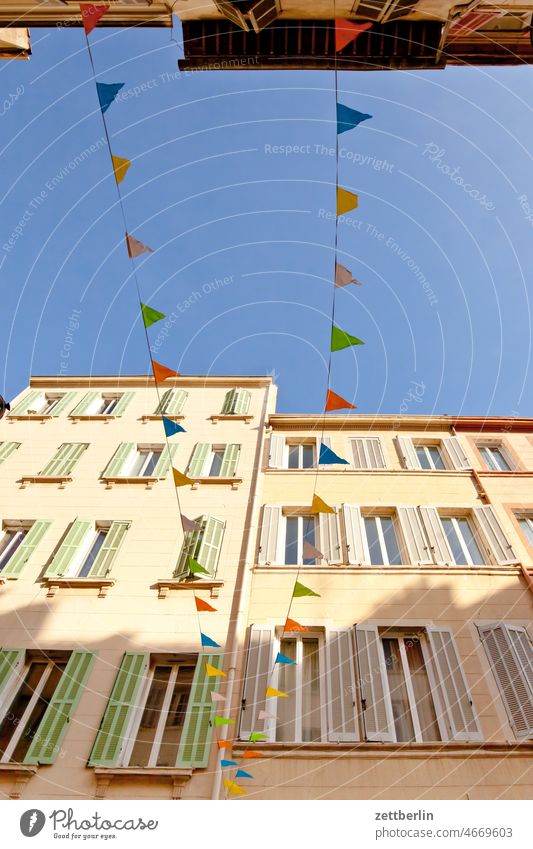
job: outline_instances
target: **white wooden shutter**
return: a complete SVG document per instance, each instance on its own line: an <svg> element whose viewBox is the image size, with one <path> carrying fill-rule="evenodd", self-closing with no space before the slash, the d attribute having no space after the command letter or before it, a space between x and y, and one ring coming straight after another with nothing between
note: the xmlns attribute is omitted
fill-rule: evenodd
<svg viewBox="0 0 533 849"><path fill-rule="evenodd" d="M398 515L402 532L407 549L410 565L427 565L433 563L433 556L427 540L422 522L417 508L413 506L404 506L396 508Z"/></svg>
<svg viewBox="0 0 533 849"><path fill-rule="evenodd" d="M281 517L281 507L276 505L264 505L263 510L258 560L258 564L262 565L276 563L278 562L278 552Z"/></svg>
<svg viewBox="0 0 533 849"><path fill-rule="evenodd" d="M479 627L482 642L512 726L518 738L533 738L533 647L525 627L497 623Z"/></svg>
<svg viewBox="0 0 533 849"><path fill-rule="evenodd" d="M428 540L433 562L439 565L448 565L454 563L453 555L451 551L436 507L421 506L419 509L423 522Z"/></svg>
<svg viewBox="0 0 533 849"><path fill-rule="evenodd" d="M332 451L331 438L328 436L323 436L321 437L316 437L316 455L315 466L322 470L338 470L339 467L338 464L319 464L320 450L321 444L328 448Z"/></svg>
<svg viewBox="0 0 533 849"><path fill-rule="evenodd" d="M354 467L358 469L362 469L371 468L375 469L386 468L385 459L380 437L360 437L351 439Z"/></svg>
<svg viewBox="0 0 533 849"><path fill-rule="evenodd" d="M164 392L154 414L165 415L180 415L188 395L187 391L180 389L171 389Z"/></svg>
<svg viewBox="0 0 533 849"><path fill-rule="evenodd" d="M258 721L258 715L261 710L274 714L276 699L268 699L268 703L273 705L266 710L266 690L269 684L269 677L274 665L275 655L275 643L271 629L264 626L252 625L250 629L250 637L248 649L241 712L240 729L239 734L241 739L249 740L251 732L261 730L264 726L264 720Z"/></svg>
<svg viewBox="0 0 533 849"><path fill-rule="evenodd" d="M435 703L440 726L444 723L450 740L465 741L482 740L482 734L475 714L472 700L468 689L459 654L451 631L446 628L429 627L426 629L431 655L430 664L434 680L434 686L438 699Z"/></svg>
<svg viewBox="0 0 533 849"><path fill-rule="evenodd" d="M474 508L474 514L483 532L486 541L494 557L495 561L498 565L505 565L517 563L518 559L501 525L492 505L487 505Z"/></svg>
<svg viewBox="0 0 533 849"><path fill-rule="evenodd" d="M248 25L241 11L234 7L229 0L213 0L217 10L229 20L245 31L249 31Z"/></svg>
<svg viewBox="0 0 533 849"><path fill-rule="evenodd" d="M369 741L390 742L395 741L392 712L389 695L385 661L377 627L366 625L357 625L355 631L360 691L362 703L365 739Z"/></svg>
<svg viewBox="0 0 533 849"><path fill-rule="evenodd" d="M405 469L420 469L421 467L416 451L411 438L409 437L404 437L396 436L396 443L398 452Z"/></svg>
<svg viewBox="0 0 533 849"><path fill-rule="evenodd" d="M471 465L463 449L460 439L456 437L445 437L442 442L449 459L452 467L456 470L467 470L471 468Z"/></svg>
<svg viewBox="0 0 533 849"><path fill-rule="evenodd" d="M124 474L123 470L136 448L135 443L121 443L102 474L102 478L123 476Z"/></svg>
<svg viewBox="0 0 533 849"><path fill-rule="evenodd" d="M360 507L356 505L344 504L343 509L346 549L347 547L347 560L348 564L356 565L369 564L370 558L365 531L361 514Z"/></svg>
<svg viewBox="0 0 533 849"><path fill-rule="evenodd" d="M271 433L269 441L269 468L281 469L286 467L286 463L284 462L285 446L285 437L278 434Z"/></svg>
<svg viewBox="0 0 533 849"><path fill-rule="evenodd" d="M327 663L327 723L328 731L327 738L329 742L347 742L359 740L355 670L354 658L355 653L353 629L330 630L327 635L326 649Z"/></svg>
<svg viewBox="0 0 533 849"><path fill-rule="evenodd" d="M334 505L335 513L333 514L320 513L318 517L319 538L317 546L324 556L327 563L331 565L336 565L343 562L341 543L340 528L338 508Z"/></svg>
<svg viewBox="0 0 533 849"><path fill-rule="evenodd" d="M281 9L280 4L280 0L257 0L248 10L249 19L255 32L258 33L267 27L279 16Z"/></svg>

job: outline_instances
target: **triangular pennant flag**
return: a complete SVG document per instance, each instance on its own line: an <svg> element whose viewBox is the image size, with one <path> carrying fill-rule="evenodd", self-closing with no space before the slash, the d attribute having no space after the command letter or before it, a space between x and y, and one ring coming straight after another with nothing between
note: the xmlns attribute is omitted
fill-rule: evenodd
<svg viewBox="0 0 533 849"><path fill-rule="evenodd" d="M124 179L131 165L131 161L126 158L119 157L112 155L112 163L116 181L118 186Z"/></svg>
<svg viewBox="0 0 533 849"><path fill-rule="evenodd" d="M303 545L302 556L303 560L318 559L318 560L325 559L323 554L314 546L305 540L304 539Z"/></svg>
<svg viewBox="0 0 533 849"><path fill-rule="evenodd" d="M153 249L147 246L146 246L134 237L126 233L126 242L127 246L128 254L130 258L134 258L144 253L149 253L153 252Z"/></svg>
<svg viewBox="0 0 533 849"><path fill-rule="evenodd" d="M163 365L153 360L152 361L152 367L154 379L157 384L164 382L167 378L172 377L176 377L180 376L178 372Z"/></svg>
<svg viewBox="0 0 533 849"><path fill-rule="evenodd" d="M268 735L258 732L252 732L250 735L248 743L249 742L256 742L263 741L267 739L268 739Z"/></svg>
<svg viewBox="0 0 533 849"><path fill-rule="evenodd" d="M181 515L181 519L182 527L184 532L193 532L199 530L199 525L182 514Z"/></svg>
<svg viewBox="0 0 533 849"><path fill-rule="evenodd" d="M354 128L359 124L364 121L372 118L374 116L360 112L341 103L337 103L337 133L341 134Z"/></svg>
<svg viewBox="0 0 533 849"><path fill-rule="evenodd" d="M99 21L106 13L110 9L108 4L102 5L104 4L95 5L91 3L80 4L80 11L82 16L85 33L88 37Z"/></svg>
<svg viewBox="0 0 533 849"><path fill-rule="evenodd" d="M353 23L352 21L341 19L335 19L335 51L338 52L357 37L362 32L368 29L373 25L369 22L361 23Z"/></svg>
<svg viewBox="0 0 533 849"><path fill-rule="evenodd" d="M320 513L329 513L334 514L336 511L331 507L324 502L316 493L313 497L313 499L310 511L313 515Z"/></svg>
<svg viewBox="0 0 533 849"><path fill-rule="evenodd" d="M207 663L206 664L206 673L208 677L225 677L226 674L222 671Z"/></svg>
<svg viewBox="0 0 533 849"><path fill-rule="evenodd" d="M194 481L189 478L178 470L173 467L172 471L173 475L174 483L176 487L179 487L194 483Z"/></svg>
<svg viewBox="0 0 533 849"><path fill-rule="evenodd" d="M284 632L304 632L310 629L302 625L296 621L290 618L287 618L284 628Z"/></svg>
<svg viewBox="0 0 533 849"><path fill-rule="evenodd" d="M335 268L335 287L343 287L350 284L362 285L361 282L353 278L352 274L349 270L339 263L336 263Z"/></svg>
<svg viewBox="0 0 533 849"><path fill-rule="evenodd" d="M220 750L227 748L231 748L233 745L233 741L221 740L217 740L217 745Z"/></svg>
<svg viewBox="0 0 533 849"><path fill-rule="evenodd" d="M230 794L237 795L246 795L246 791L239 786L234 782L230 780L224 781L224 786L228 789Z"/></svg>
<svg viewBox="0 0 533 849"><path fill-rule="evenodd" d="M271 698L284 697L288 697L288 694L275 689L270 687L268 687L266 691L266 697Z"/></svg>
<svg viewBox="0 0 533 849"><path fill-rule="evenodd" d="M337 216L340 216L358 207L358 195L348 191L340 187L337 187Z"/></svg>
<svg viewBox="0 0 533 849"><path fill-rule="evenodd" d="M252 779L253 777L252 775L247 772L243 770L239 769L236 773L235 777L238 778L245 778Z"/></svg>
<svg viewBox="0 0 533 849"><path fill-rule="evenodd" d="M276 657L275 664L281 664L296 665L296 661L295 661L279 652L278 652Z"/></svg>
<svg viewBox="0 0 533 849"><path fill-rule="evenodd" d="M216 692L212 691L210 694L211 700L214 702L225 702L226 698L220 694Z"/></svg>
<svg viewBox="0 0 533 849"><path fill-rule="evenodd" d="M210 573L200 564L193 558L189 556L188 561L189 573L193 575L196 574L203 574L210 575Z"/></svg>
<svg viewBox="0 0 533 849"><path fill-rule="evenodd" d="M145 304L141 303L141 311L145 327L148 328L157 322L165 318L165 314L156 310Z"/></svg>
<svg viewBox="0 0 533 849"><path fill-rule="evenodd" d="M258 715L258 721L260 721L266 719L275 719L277 718L275 714L264 712L266 711L260 711Z"/></svg>
<svg viewBox="0 0 533 849"><path fill-rule="evenodd" d="M326 399L325 412L330 412L336 410L345 409L357 409L357 407L353 405L349 402L344 399L339 395L331 390L327 391Z"/></svg>
<svg viewBox="0 0 533 849"><path fill-rule="evenodd" d="M296 581L293 593L293 598L296 598L310 596L320 597L320 595L304 585Z"/></svg>
<svg viewBox="0 0 533 849"><path fill-rule="evenodd" d="M327 446L322 442L320 445L318 465L325 464L349 464L349 461L339 457L332 449Z"/></svg>
<svg viewBox="0 0 533 849"><path fill-rule="evenodd" d="M215 642L212 638L201 632L201 643L202 647L221 648L221 646Z"/></svg>
<svg viewBox="0 0 533 849"><path fill-rule="evenodd" d="M235 724L235 720L233 719L228 718L224 717L216 716L214 718L214 724L216 727Z"/></svg>
<svg viewBox="0 0 533 849"><path fill-rule="evenodd" d="M195 600L196 608L198 612L216 612L216 609L203 599L198 597L195 594Z"/></svg>
<svg viewBox="0 0 533 849"><path fill-rule="evenodd" d="M164 416L162 416L163 423L166 436L170 437L180 432L186 432L184 428L178 423Z"/></svg>
<svg viewBox="0 0 533 849"><path fill-rule="evenodd" d="M118 83L106 84L97 82L96 84L98 96L102 113L105 113L111 104L112 104L121 88L124 86L124 83Z"/></svg>
<svg viewBox="0 0 533 849"><path fill-rule="evenodd" d="M242 758L244 759L248 759L259 758L264 757L264 753L252 750L247 750L243 753Z"/></svg>
<svg viewBox="0 0 533 849"><path fill-rule="evenodd" d="M226 768L238 766L238 763L234 761L223 759L219 762L222 768Z"/></svg>
<svg viewBox="0 0 533 849"><path fill-rule="evenodd" d="M334 325L332 326L331 341L331 351L334 352L352 346L363 344L365 344L362 340L345 332L338 327Z"/></svg>

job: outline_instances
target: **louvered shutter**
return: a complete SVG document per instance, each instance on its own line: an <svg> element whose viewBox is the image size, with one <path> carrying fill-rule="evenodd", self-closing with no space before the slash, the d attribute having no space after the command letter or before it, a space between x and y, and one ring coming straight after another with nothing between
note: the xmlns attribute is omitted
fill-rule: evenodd
<svg viewBox="0 0 533 849"><path fill-rule="evenodd" d="M250 630L241 711L239 735L241 739L248 740L251 733L264 728L264 720L258 721L258 714L262 710L268 713L276 713L275 705L276 699L266 699L265 693L269 683L270 674L274 666L275 654L275 643L271 629L257 625L251 625ZM267 701L271 704L272 710L266 708Z"/></svg>
<svg viewBox="0 0 533 849"><path fill-rule="evenodd" d="M347 562L352 565L370 564L370 558L360 507L355 505L344 504L343 509L345 536L347 551Z"/></svg>
<svg viewBox="0 0 533 849"><path fill-rule="evenodd" d="M369 21L379 21L388 4L382 0L360 0L360 3L355 3L351 13L355 14L359 17Z"/></svg>
<svg viewBox="0 0 533 849"><path fill-rule="evenodd" d="M517 563L518 559L501 525L492 505L487 505L474 508L474 514L482 530L485 540L489 546L496 563L499 565L505 565Z"/></svg>
<svg viewBox="0 0 533 849"><path fill-rule="evenodd" d="M280 506L272 505L264 505L263 510L259 549L258 560L258 565L265 565L279 562L278 552L281 517L282 514Z"/></svg>
<svg viewBox="0 0 533 849"><path fill-rule="evenodd" d="M78 703L94 662L95 656L92 652L73 651L71 655L50 702L39 725L28 751L24 759L24 763L41 764L53 764L59 753L62 741L73 718Z"/></svg>
<svg viewBox="0 0 533 849"><path fill-rule="evenodd" d="M222 410L222 415L246 415L250 406L251 394L249 391L242 389L232 389L226 394Z"/></svg>
<svg viewBox="0 0 533 849"><path fill-rule="evenodd" d="M433 674L434 686L441 707L435 702L440 726L444 721L450 740L467 741L482 739L480 728L474 712L473 703L467 685L460 658L451 631L445 628L428 627L426 630L431 653L430 663Z"/></svg>
<svg viewBox="0 0 533 849"><path fill-rule="evenodd" d="M467 470L471 468L471 464L468 459L464 451L459 438L457 437L445 437L442 442L451 464L452 468L456 470Z"/></svg>
<svg viewBox="0 0 533 849"><path fill-rule="evenodd" d="M84 452L88 448L88 444L67 443L62 445L54 456L38 474L43 477L50 476L60 476L69 475L72 470Z"/></svg>
<svg viewBox="0 0 533 849"><path fill-rule="evenodd" d="M336 470L340 467L336 464L319 464L320 450L321 443L322 445L323 443L325 447L331 450L332 448L331 442L331 438L327 436L316 437L316 446L315 450L316 454L315 465L318 469L325 471L326 470Z"/></svg>
<svg viewBox="0 0 533 849"><path fill-rule="evenodd" d="M481 638L493 673L512 726L518 738L533 738L533 647L525 628L498 623L479 627Z"/></svg>
<svg viewBox="0 0 533 849"><path fill-rule="evenodd" d="M173 578L186 578L189 574L189 567L188 558L192 557L202 566L207 569L211 578L215 577L220 556L225 528L225 521L213 516L206 515L198 517L194 520L198 527L197 531L186 532L177 566ZM201 579L208 576L195 574L195 579Z"/></svg>
<svg viewBox="0 0 533 849"><path fill-rule="evenodd" d="M178 562L173 574L173 578L178 579L183 579L189 576L189 569L188 558L194 556L194 551L198 544L202 533L202 524L206 517L200 516L194 520L198 527L197 530L185 532Z"/></svg>
<svg viewBox="0 0 533 849"><path fill-rule="evenodd" d="M220 477L230 478L235 476L240 455L241 445L239 444L228 444L225 448L220 473Z"/></svg>
<svg viewBox="0 0 533 849"><path fill-rule="evenodd" d="M421 467L416 451L411 438L409 437L404 437L396 436L396 443L398 452L405 469L420 469Z"/></svg>
<svg viewBox="0 0 533 849"><path fill-rule="evenodd" d="M432 555L433 562L439 565L448 565L453 563L454 559L447 540L437 509L434 507L421 506L419 510L425 529Z"/></svg>
<svg viewBox="0 0 533 849"><path fill-rule="evenodd" d="M398 507L397 510L403 537L406 545L410 565L425 565L433 563L433 557L425 535L424 528L420 516L416 507L412 506L406 506L402 507Z"/></svg>
<svg viewBox="0 0 533 849"><path fill-rule="evenodd" d="M20 447L20 443L12 442L2 442L0 445L0 464L7 460L9 456Z"/></svg>
<svg viewBox="0 0 533 849"><path fill-rule="evenodd" d="M130 522L126 521L115 521L111 525L106 535L102 546L87 577L104 577L109 574L115 559L123 542L125 536L130 526Z"/></svg>
<svg viewBox="0 0 533 849"><path fill-rule="evenodd" d="M233 5L229 0L214 0L214 3L217 9L222 15L245 31L249 31L248 25L242 13L236 8Z"/></svg>
<svg viewBox="0 0 533 849"><path fill-rule="evenodd" d="M197 443L193 451L187 470L187 475L192 478L195 478L204 476L206 463L208 457L211 451L211 445L207 443Z"/></svg>
<svg viewBox="0 0 533 849"><path fill-rule="evenodd" d="M11 649L5 648L0 650L0 699L5 688L9 686L13 677L15 676L19 677L24 664L25 654L25 649Z"/></svg>
<svg viewBox="0 0 533 849"><path fill-rule="evenodd" d="M74 401L77 396L78 392L67 392L59 399L52 409L50 413L51 417L56 417L62 414Z"/></svg>
<svg viewBox="0 0 533 849"><path fill-rule="evenodd" d="M124 392L121 396L111 414L116 417L122 416L128 406L133 398L135 393L133 392Z"/></svg>
<svg viewBox="0 0 533 849"><path fill-rule="evenodd" d="M164 392L154 414L157 415L180 415L188 395L187 391L180 389L171 389Z"/></svg>
<svg viewBox="0 0 533 849"><path fill-rule="evenodd" d="M37 400L43 398L43 393L39 390L32 390L26 394L20 402L10 411L10 415L26 415L29 409L35 409ZM42 406L41 402L40 406Z"/></svg>
<svg viewBox="0 0 533 849"><path fill-rule="evenodd" d="M84 538L89 531L94 528L94 521L87 519L81 519L77 518L72 524L63 541L46 570L44 577L60 577L65 575Z"/></svg>
<svg viewBox="0 0 533 849"><path fill-rule="evenodd" d="M135 451L135 443L121 443L105 469L102 475L103 478L124 476L123 468L133 452Z"/></svg>
<svg viewBox="0 0 533 849"><path fill-rule="evenodd" d="M344 742L357 741L359 737L354 656L355 652L352 629L328 631L326 644L327 666L327 692L328 742Z"/></svg>
<svg viewBox="0 0 533 849"><path fill-rule="evenodd" d="M188 767L203 768L208 766L211 739L213 731L213 722L216 706L211 697L211 693L218 691L220 678L216 676L207 676L206 663L220 669L223 657L219 654L201 654L198 659L192 684L178 753L176 766L184 768Z"/></svg>
<svg viewBox="0 0 533 849"><path fill-rule="evenodd" d="M285 437L278 434L271 433L269 441L269 468L281 469L286 467L285 458Z"/></svg>
<svg viewBox="0 0 533 849"><path fill-rule="evenodd" d="M88 414L88 410L92 407L94 403L97 399L101 398L101 393L94 391L86 393L78 404L70 413L71 417L79 416Z"/></svg>
<svg viewBox="0 0 533 849"><path fill-rule="evenodd" d="M88 762L88 766L114 767L117 763L124 746L127 741L125 736L133 710L136 705L139 691L149 666L149 653L125 653L103 716Z"/></svg>
<svg viewBox="0 0 533 849"><path fill-rule="evenodd" d="M358 469L364 469L368 468L375 469L385 468L386 465L380 438L374 437L370 438L355 438L351 440L353 456L354 467Z"/></svg>
<svg viewBox="0 0 533 849"><path fill-rule="evenodd" d="M418 3L418 0L395 0L388 8L382 18L383 22L396 20L404 17L411 13L416 7Z"/></svg>
<svg viewBox="0 0 533 849"><path fill-rule="evenodd" d="M388 742L394 741L392 709L390 704L385 661L377 627L357 625L355 630L360 690L363 712L362 712L366 741Z"/></svg>
<svg viewBox="0 0 533 849"><path fill-rule="evenodd" d="M335 505L331 505L335 508L335 514L319 513L318 518L319 536L318 547L324 556L325 560L331 565L336 565L343 562L341 544L340 527L338 509Z"/></svg>
<svg viewBox="0 0 533 849"><path fill-rule="evenodd" d="M166 443L163 446L160 458L153 471L151 476L159 478L165 478L171 466L178 447L177 443L170 444Z"/></svg>
<svg viewBox="0 0 533 849"><path fill-rule="evenodd" d="M51 520L36 520L28 531L24 539L6 565L1 573L3 577L16 578L20 575L24 567L34 552L52 522Z"/></svg>
<svg viewBox="0 0 533 849"><path fill-rule="evenodd" d="M258 0L248 10L249 19L255 32L258 33L270 25L279 15L281 10L279 0Z"/></svg>

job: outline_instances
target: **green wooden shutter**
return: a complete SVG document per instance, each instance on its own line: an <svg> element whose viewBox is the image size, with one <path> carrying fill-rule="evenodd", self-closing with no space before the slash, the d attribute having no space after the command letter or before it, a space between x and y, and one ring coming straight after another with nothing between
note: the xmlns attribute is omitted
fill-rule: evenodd
<svg viewBox="0 0 533 849"><path fill-rule="evenodd" d="M51 520L37 520L32 525L24 539L8 562L1 573L3 577L17 578L20 574L46 532L51 524Z"/></svg>
<svg viewBox="0 0 533 849"><path fill-rule="evenodd" d="M92 652L73 651L39 726L24 760L24 763L43 764L53 764L59 752L61 744L78 703L94 662L95 656Z"/></svg>
<svg viewBox="0 0 533 849"><path fill-rule="evenodd" d="M4 688L9 682L11 677L16 674L23 666L25 655L25 649L0 649L0 695Z"/></svg>
<svg viewBox="0 0 533 849"><path fill-rule="evenodd" d="M212 578L215 577L222 544L225 527L225 521L211 516L207 516L203 519L200 539L193 556L204 568L208 570Z"/></svg>
<svg viewBox="0 0 533 849"><path fill-rule="evenodd" d="M155 467L152 474L153 477L165 478L172 464L172 462L178 446L177 444L164 444L160 458Z"/></svg>
<svg viewBox="0 0 533 849"><path fill-rule="evenodd" d="M124 737L132 712L136 704L136 699L141 685L149 665L149 653L125 653L118 673L88 761L88 766L115 766L119 758L123 746L126 741Z"/></svg>
<svg viewBox="0 0 533 849"><path fill-rule="evenodd" d="M211 450L211 445L206 443L197 443L192 454L187 471L187 475L192 478L197 477L202 477L207 457Z"/></svg>
<svg viewBox="0 0 533 849"><path fill-rule="evenodd" d="M93 402L99 397L101 397L101 393L94 391L86 393L76 407L71 411L70 416L79 416L87 414L88 409L92 406Z"/></svg>
<svg viewBox="0 0 533 849"><path fill-rule="evenodd" d="M112 415L117 417L122 416L133 397L135 393L133 392L124 392L120 398L116 406L112 412Z"/></svg>
<svg viewBox="0 0 533 849"><path fill-rule="evenodd" d="M112 523L107 533L103 544L87 577L105 577L111 570L114 561L122 544L127 531L130 526L130 522L126 521L117 521Z"/></svg>
<svg viewBox="0 0 533 849"><path fill-rule="evenodd" d="M10 455L20 447L21 443L13 442L2 442L0 445L0 464L7 460Z"/></svg>
<svg viewBox="0 0 533 849"><path fill-rule="evenodd" d="M208 765L215 707L210 694L219 689L219 676L208 677L206 670L206 663L220 668L221 654L201 654L198 659L192 684L178 754L176 766L204 768Z"/></svg>
<svg viewBox="0 0 533 849"><path fill-rule="evenodd" d="M237 415L245 415L248 413L251 399L251 393L246 390L240 389L236 391L236 396L233 407L234 405L233 413Z"/></svg>
<svg viewBox="0 0 533 849"><path fill-rule="evenodd" d="M184 534L184 540L182 546L178 563L172 577L179 579L186 578L189 574L189 569L188 560L189 556L194 556L194 552L197 547L201 538L202 532L202 524L206 517L202 516L194 520L198 526L198 530L189 531Z"/></svg>
<svg viewBox="0 0 533 849"><path fill-rule="evenodd" d="M40 476L55 476L68 475L72 470L84 452L88 448L88 444L66 443L61 445L58 451L45 467L39 473Z"/></svg>
<svg viewBox="0 0 533 849"><path fill-rule="evenodd" d="M103 473L102 478L121 476L122 472L121 471L131 453L135 450L135 443L121 443Z"/></svg>
<svg viewBox="0 0 533 849"><path fill-rule="evenodd" d="M26 415L28 409L34 409L34 404L37 399L43 396L43 392L40 390L32 390L24 396L22 400L10 411L10 415Z"/></svg>
<svg viewBox="0 0 533 849"><path fill-rule="evenodd" d="M51 411L50 415L53 417L59 416L65 409L71 405L74 399L77 395L77 392L67 392L59 399Z"/></svg>
<svg viewBox="0 0 533 849"><path fill-rule="evenodd" d="M180 414L187 398L188 394L185 390L177 389L172 389L166 391L161 398L161 400L156 409L155 414L178 415Z"/></svg>
<svg viewBox="0 0 533 849"><path fill-rule="evenodd" d="M65 574L82 541L85 536L94 526L94 522L88 519L78 519L73 522L62 543L57 550L53 559L45 572L44 577L60 577Z"/></svg>
<svg viewBox="0 0 533 849"><path fill-rule="evenodd" d="M220 477L233 477L235 476L241 448L240 444L228 444L225 449L220 472Z"/></svg>

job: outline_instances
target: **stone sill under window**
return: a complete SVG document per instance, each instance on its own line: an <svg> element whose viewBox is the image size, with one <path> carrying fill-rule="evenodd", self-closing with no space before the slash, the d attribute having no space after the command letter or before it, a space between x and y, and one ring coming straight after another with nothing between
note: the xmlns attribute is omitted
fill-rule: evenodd
<svg viewBox="0 0 533 849"><path fill-rule="evenodd" d="M112 477L103 477L102 479L106 485L106 489L111 489L114 484L135 484L139 485L144 484L147 489L152 489L154 484L161 480L159 477L127 476L114 476Z"/></svg>
<svg viewBox="0 0 533 849"><path fill-rule="evenodd" d="M402 474L407 472L411 474L422 475L457 476L455 475L466 476L470 474L472 470L437 470L415 469L393 468L367 468L363 469L343 468L336 466L333 468L327 468L321 465L318 469L319 472L336 474L342 470L342 475L381 475L386 476L392 474ZM271 474L292 474L296 473L309 475L311 474L315 475L317 471L317 467L303 469L273 468L265 466L262 471Z"/></svg>
<svg viewBox="0 0 533 849"><path fill-rule="evenodd" d="M146 414L141 416L141 421L145 422L152 421L161 421L163 416L168 419L175 422L180 422L184 420L186 416L180 415L175 415L164 413L158 415L152 414L148 415Z"/></svg>
<svg viewBox="0 0 533 849"><path fill-rule="evenodd" d="M54 418L52 415L30 414L10 414L7 420L12 422L17 421L38 421L43 423Z"/></svg>
<svg viewBox="0 0 533 849"><path fill-rule="evenodd" d="M24 476L20 479L21 489L25 489L30 484L58 484L58 489L64 489L66 484L73 480L72 476L68 475L60 476L55 476L35 475L33 476Z"/></svg>
<svg viewBox="0 0 533 849"><path fill-rule="evenodd" d="M241 421L247 424L253 420L253 415L242 415L220 414L217 415L212 415L209 417L213 424L215 424L220 421Z"/></svg>
<svg viewBox="0 0 533 849"><path fill-rule="evenodd" d="M14 763L0 763L0 777L5 776L11 776L13 779L13 785L8 798L15 799L19 799L22 793L32 776L36 774L38 767L33 765L29 765Z"/></svg>
<svg viewBox="0 0 533 849"><path fill-rule="evenodd" d="M479 476L488 477L498 477L496 478L505 477L511 478L518 477L533 477L533 470L519 470L517 469L508 471L478 470Z"/></svg>
<svg viewBox="0 0 533 849"><path fill-rule="evenodd" d="M120 780L143 780L152 783L170 783L172 787L171 799L180 799L183 786L191 779L194 771L188 769L156 767L137 768L123 767L114 768L96 767L94 771L97 785L95 797L101 799L106 798L107 792L113 779Z"/></svg>
<svg viewBox="0 0 533 849"><path fill-rule="evenodd" d="M166 598L170 590L191 590L210 589L210 598L218 598L220 589L225 583L221 580L185 580L174 578L168 578L156 581L152 588L158 589L158 598Z"/></svg>
<svg viewBox="0 0 533 849"><path fill-rule="evenodd" d="M102 598L106 597L108 589L114 586L115 580L110 578L88 577L52 577L43 579L43 586L47 588L47 597L53 597L59 588L84 589L99 589L98 597Z"/></svg>
<svg viewBox="0 0 533 849"><path fill-rule="evenodd" d="M357 565L349 564L317 565L257 564L253 566L253 572L264 573L275 571L284 571L289 573L324 574L340 573L345 574L437 574L468 575L516 575L520 568L519 562L503 566L489 564L480 566L458 565L439 565L435 564L419 565Z"/></svg>
<svg viewBox="0 0 533 849"><path fill-rule="evenodd" d="M195 490L198 489L199 485L229 485L233 489L237 489L243 482L243 478L231 477L223 477L215 476L211 477L202 477L194 478L191 489Z"/></svg>
<svg viewBox="0 0 533 849"><path fill-rule="evenodd" d="M99 414L87 415L82 414L78 415L70 415L69 417L71 421L75 424L79 421L102 421L106 423L112 420L116 419L121 417L110 414Z"/></svg>
<svg viewBox="0 0 533 849"><path fill-rule="evenodd" d="M277 759L330 759L334 750L336 757L371 758L382 758L383 756L419 759L436 758L471 758L477 755L484 758L490 756L499 758L513 756L530 758L533 751L533 741L514 742L510 743L441 741L433 743L386 743L359 741L347 742L288 743L275 743L262 741L257 747L257 751ZM233 754L239 756L247 749L251 748L249 743L242 741L234 741Z"/></svg>

